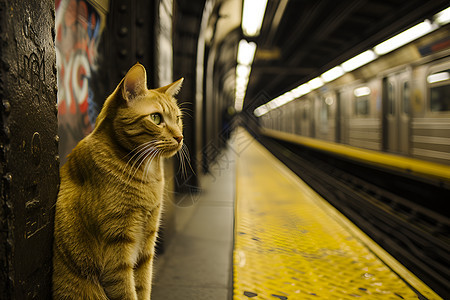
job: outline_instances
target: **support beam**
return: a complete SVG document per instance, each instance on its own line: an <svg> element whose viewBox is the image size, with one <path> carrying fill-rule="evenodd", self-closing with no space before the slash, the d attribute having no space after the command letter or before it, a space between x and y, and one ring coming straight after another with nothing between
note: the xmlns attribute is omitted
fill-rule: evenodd
<svg viewBox="0 0 450 300"><path fill-rule="evenodd" d="M58 138L57 133L56 85L55 24L55 0L14 0L8 1L0 0L0 95L1 99L0 152L1 188L0 199L0 299L51 299L52 242L53 238L54 205L57 197L59 178Z"/></svg>

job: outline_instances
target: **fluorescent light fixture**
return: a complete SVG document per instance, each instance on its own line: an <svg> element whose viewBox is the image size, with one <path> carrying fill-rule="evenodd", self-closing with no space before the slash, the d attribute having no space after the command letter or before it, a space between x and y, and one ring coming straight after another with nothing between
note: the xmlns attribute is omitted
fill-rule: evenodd
<svg viewBox="0 0 450 300"><path fill-rule="evenodd" d="M308 85L312 91L313 90L316 89L324 85L324 84L323 80L319 77L317 77L313 79L308 82Z"/></svg>
<svg viewBox="0 0 450 300"><path fill-rule="evenodd" d="M248 78L244 77L237 77L236 80L236 88L237 90L242 89L244 89L245 90L247 86L248 82Z"/></svg>
<svg viewBox="0 0 450 300"><path fill-rule="evenodd" d="M278 107L276 103L276 98L268 102L266 106L267 106L267 109L272 110Z"/></svg>
<svg viewBox="0 0 450 300"><path fill-rule="evenodd" d="M238 86L237 88L236 86L236 91L235 93L237 98L241 98L245 96L246 88L245 86Z"/></svg>
<svg viewBox="0 0 450 300"><path fill-rule="evenodd" d="M446 24L450 22L450 7L436 14L433 19L437 24L441 25L441 26Z"/></svg>
<svg viewBox="0 0 450 300"><path fill-rule="evenodd" d="M236 68L236 72L235 93L235 107L236 111L240 112L242 109L246 91L249 79L249 76L251 71L251 67L247 65L244 65L238 64Z"/></svg>
<svg viewBox="0 0 450 300"><path fill-rule="evenodd" d="M341 64L342 69L346 72L349 72L354 70L376 59L377 55L371 50L368 50L348 60Z"/></svg>
<svg viewBox="0 0 450 300"><path fill-rule="evenodd" d="M272 108L276 108L283 105L285 103L285 99L286 99L285 95L282 95L272 100L271 103L270 107Z"/></svg>
<svg viewBox="0 0 450 300"><path fill-rule="evenodd" d="M236 74L237 78L242 78L249 77L251 69L251 67L247 65L238 64L236 68Z"/></svg>
<svg viewBox="0 0 450 300"><path fill-rule="evenodd" d="M269 111L265 105L263 105L254 110L254 115L257 117L259 117L265 114Z"/></svg>
<svg viewBox="0 0 450 300"><path fill-rule="evenodd" d="M235 110L238 112L242 111L243 107L243 101L240 102L236 101L235 104Z"/></svg>
<svg viewBox="0 0 450 300"><path fill-rule="evenodd" d="M256 49L256 44L253 42L248 42L244 39L239 42L237 57L238 64L236 67L236 76L235 99L235 107L236 111L240 112L243 108L243 104L251 70L251 66L253 61Z"/></svg>
<svg viewBox="0 0 450 300"><path fill-rule="evenodd" d="M425 21L414 26L387 40L381 43L374 47L375 53L379 55L383 55L392 51L415 40L416 39L421 37L437 28L437 26L433 25L429 20L425 20Z"/></svg>
<svg viewBox="0 0 450 300"><path fill-rule="evenodd" d="M245 95L245 91L243 92L239 92L237 91L235 95L235 109L237 112L241 112L243 108L243 106Z"/></svg>
<svg viewBox="0 0 450 300"><path fill-rule="evenodd" d="M324 82L330 82L342 76L345 72L341 66L337 66L325 72L320 76Z"/></svg>
<svg viewBox="0 0 450 300"><path fill-rule="evenodd" d="M267 4L267 0L244 0L243 8L242 21L242 28L244 35L249 36L257 36L260 32Z"/></svg>
<svg viewBox="0 0 450 300"><path fill-rule="evenodd" d="M311 90L311 88L308 83L306 83L299 86L291 91L295 97L296 98L298 98L310 92Z"/></svg>
<svg viewBox="0 0 450 300"><path fill-rule="evenodd" d="M431 84L434 83L449 80L450 78L450 73L448 72L442 72L438 73L432 74L427 77L427 82Z"/></svg>
<svg viewBox="0 0 450 300"><path fill-rule="evenodd" d="M296 98L293 93L289 91L289 92L284 93L284 94L277 98L276 105L277 103L277 107L281 106L295 99Z"/></svg>
<svg viewBox="0 0 450 300"><path fill-rule="evenodd" d="M370 95L371 91L369 87L365 86L363 87L357 88L354 90L354 94L356 97L360 97Z"/></svg>
<svg viewBox="0 0 450 300"><path fill-rule="evenodd" d="M251 65L253 61L256 49L256 43L252 42L247 42L246 40L242 39L239 43L238 47L237 60L239 64L246 65Z"/></svg>

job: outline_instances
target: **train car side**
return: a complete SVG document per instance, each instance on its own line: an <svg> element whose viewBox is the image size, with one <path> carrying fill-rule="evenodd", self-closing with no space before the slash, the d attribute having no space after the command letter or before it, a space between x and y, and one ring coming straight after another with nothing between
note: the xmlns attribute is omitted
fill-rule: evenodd
<svg viewBox="0 0 450 300"><path fill-rule="evenodd" d="M450 165L450 49L444 49L430 55L422 55L418 52L423 45L434 45L450 33L448 26L384 58L379 58L376 62L363 67L354 74L348 74L342 79L327 84L285 105L271 111L261 117L261 125L267 128L328 141L340 143L372 150L387 152Z"/></svg>

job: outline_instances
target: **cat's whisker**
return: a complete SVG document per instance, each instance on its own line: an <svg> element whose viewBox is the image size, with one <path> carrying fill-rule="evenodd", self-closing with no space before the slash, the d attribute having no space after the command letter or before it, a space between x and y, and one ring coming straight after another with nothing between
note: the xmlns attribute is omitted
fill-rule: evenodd
<svg viewBox="0 0 450 300"><path fill-rule="evenodd" d="M163 141L157 140L153 140L142 144L138 146L127 154L125 157L133 153L134 153L133 155L128 162L128 163L137 155L138 155L144 150L150 146L157 147Z"/></svg>
<svg viewBox="0 0 450 300"><path fill-rule="evenodd" d="M145 143L139 145L132 150L123 157L122 159L124 159L133 154L133 156L137 155L135 154L144 148L149 145L155 144L159 142L158 140L152 140Z"/></svg>
<svg viewBox="0 0 450 300"><path fill-rule="evenodd" d="M141 184L143 184L145 180L148 176L148 173L150 170L151 165L154 159L159 159L159 157L158 157L161 152L161 150L156 148L150 156L150 158L146 157L147 158L143 159L147 161L143 171Z"/></svg>
<svg viewBox="0 0 450 300"><path fill-rule="evenodd" d="M194 117L190 114L193 113L193 110L185 108L184 109L180 109L180 110L182 113L182 115L187 115L191 117L192 118Z"/></svg>
<svg viewBox="0 0 450 300"><path fill-rule="evenodd" d="M136 160L131 169L131 171L132 171L136 163L137 165L134 170L134 172L130 173L127 180L127 184L129 184L133 178L135 178L136 175L141 166L145 161L148 156L151 155L152 152L156 151L156 149L151 147L147 147L149 148L142 149L138 159Z"/></svg>
<svg viewBox="0 0 450 300"><path fill-rule="evenodd" d="M145 161L148 159L149 155L152 160L154 156L155 158L156 153L160 152L159 151L157 148L153 147L150 147L145 149L141 155L142 159L140 159L140 162L135 171L132 177L133 179L137 172L140 168L143 163L145 163L143 172L143 176L145 175L147 166L148 166L148 162ZM142 178L142 182L144 179L145 178Z"/></svg>
<svg viewBox="0 0 450 300"><path fill-rule="evenodd" d="M192 112L194 112L194 110L192 108L188 107L180 107L180 110L183 111L188 110Z"/></svg>
<svg viewBox="0 0 450 300"><path fill-rule="evenodd" d="M184 154L184 150L182 148L180 152L182 167L181 172L182 172L184 179L186 179L188 175L187 176L186 162L186 158Z"/></svg>
<svg viewBox="0 0 450 300"><path fill-rule="evenodd" d="M195 172L190 162L190 155L189 150L186 144L183 144L182 149L183 152L185 156L187 162L194 175L195 175Z"/></svg>
<svg viewBox="0 0 450 300"><path fill-rule="evenodd" d="M181 171L180 170L182 171L182 158L180 152L181 151L177 152L177 154L179 158L179 162L180 162L178 167L177 174Z"/></svg>
<svg viewBox="0 0 450 300"><path fill-rule="evenodd" d="M146 156L147 150L147 148L142 148L138 153L139 155L134 161L130 168L130 172L127 179L127 183L129 183L136 174L140 167L143 162L143 160L142 158ZM138 166L135 168L136 164ZM133 171L134 167L135 169L133 173ZM151 145L150 148L152 148Z"/></svg>
<svg viewBox="0 0 450 300"><path fill-rule="evenodd" d="M182 147L181 151L180 152L183 159L182 158L183 164L183 172L184 178L187 178L188 174L187 173L187 165L185 164L189 163L189 158L186 153L185 147Z"/></svg>
<svg viewBox="0 0 450 300"><path fill-rule="evenodd" d="M186 107L182 108L180 108L180 111L183 112L192 112L193 114L194 110L193 109Z"/></svg>
<svg viewBox="0 0 450 300"><path fill-rule="evenodd" d="M134 153L127 162L125 166L124 165L123 170L122 174L124 174L128 166L132 160L142 152L146 147L155 145L156 144L160 141L156 140L153 140L148 142L147 142L140 145L135 148L127 154L124 158L125 158L133 153ZM131 167L132 170L134 166L136 162L137 161L135 161ZM139 156L138 158L137 160L139 160Z"/></svg>
<svg viewBox="0 0 450 300"><path fill-rule="evenodd" d="M144 143L143 146L133 157L137 155L139 155L138 156L133 163L130 168L130 172L127 178L127 185L132 180L138 171L140 167L147 157L154 151L156 151L156 148L160 141L156 141L155 143ZM134 172L132 172L134 168L135 168Z"/></svg>
<svg viewBox="0 0 450 300"><path fill-rule="evenodd" d="M187 164L193 172L195 175L195 173L190 162L190 158L188 149L186 145L184 143L181 148L177 153L179 157L179 162L180 164L177 173L180 173L181 170L182 177L185 179L188 177L187 170Z"/></svg>
<svg viewBox="0 0 450 300"><path fill-rule="evenodd" d="M184 101L186 102L178 103L178 105L181 109L183 106L184 105L188 105L192 106L193 103L188 101Z"/></svg>
<svg viewBox="0 0 450 300"><path fill-rule="evenodd" d="M178 174L181 170L181 173L184 179L188 178L187 177L185 162L185 159L183 155L183 149L176 153L179 155L179 159L180 163L179 168L177 172Z"/></svg>

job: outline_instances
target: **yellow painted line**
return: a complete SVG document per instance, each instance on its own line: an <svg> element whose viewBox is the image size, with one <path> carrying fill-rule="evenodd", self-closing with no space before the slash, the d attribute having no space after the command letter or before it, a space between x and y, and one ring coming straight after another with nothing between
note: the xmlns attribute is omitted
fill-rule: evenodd
<svg viewBox="0 0 450 300"><path fill-rule="evenodd" d="M416 277L376 244L316 193L258 143L254 142L240 143L246 147L238 150L236 184L234 266L233 299L401 299L419 299L411 286L428 299L442 299ZM238 140L252 139L247 133L240 130Z"/></svg>
<svg viewBox="0 0 450 300"><path fill-rule="evenodd" d="M296 135L289 133L267 129L261 129L263 134L268 136L303 145L309 147L336 154L344 157L377 165L419 176L429 178L434 178L442 181L446 181L450 182L450 166L445 165L397 155L368 150L341 144Z"/></svg>

